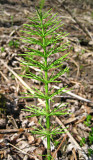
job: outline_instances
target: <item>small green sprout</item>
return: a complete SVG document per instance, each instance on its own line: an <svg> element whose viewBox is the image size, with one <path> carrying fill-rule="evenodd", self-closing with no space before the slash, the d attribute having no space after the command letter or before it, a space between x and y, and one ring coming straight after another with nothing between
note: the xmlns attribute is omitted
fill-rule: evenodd
<svg viewBox="0 0 93 160"><path fill-rule="evenodd" d="M80 142L80 146L82 147L86 142L86 140L84 136Z"/></svg>
<svg viewBox="0 0 93 160"><path fill-rule="evenodd" d="M84 136L80 142L80 146L82 146L87 143L89 147L88 150L88 156L89 156L93 155L93 149L90 148L90 147L93 143L93 127L91 127L91 132L90 130L89 135L87 139L86 139ZM91 125L91 121L92 117L93 116L89 115L86 117L86 121L84 121L84 124L89 127Z"/></svg>
<svg viewBox="0 0 93 160"><path fill-rule="evenodd" d="M10 47L18 48L19 46L19 41L17 40L10 40L8 46L9 44L9 48Z"/></svg>
<svg viewBox="0 0 93 160"><path fill-rule="evenodd" d="M84 123L86 126L90 126L92 116L90 115L89 114L86 118L86 122L85 120Z"/></svg>
<svg viewBox="0 0 93 160"><path fill-rule="evenodd" d="M4 52L5 50L5 48L3 47L1 47L1 52Z"/></svg>

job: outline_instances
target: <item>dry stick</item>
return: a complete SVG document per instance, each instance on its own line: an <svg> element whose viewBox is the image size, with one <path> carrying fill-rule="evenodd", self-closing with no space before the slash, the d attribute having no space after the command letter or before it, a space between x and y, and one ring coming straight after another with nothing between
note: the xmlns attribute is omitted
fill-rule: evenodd
<svg viewBox="0 0 93 160"><path fill-rule="evenodd" d="M58 117L54 116L55 119L58 123L64 130L68 136L75 145L75 146L80 154L81 155L83 155L86 159L87 160L87 156L85 154L82 149L72 136L69 131L68 131L64 125L59 119ZM29 92L33 93L33 92L29 86L15 73L3 60L0 60L3 64L4 66L5 64L6 68L8 68L10 72L11 72L17 77L15 78L19 78L18 79L29 91ZM41 104L45 106L45 102L40 99L37 100L41 103ZM68 90L68 92L69 92L69 91Z"/></svg>
<svg viewBox="0 0 93 160"><path fill-rule="evenodd" d="M74 147L72 150L73 155L75 159L76 160L77 160L77 158L76 153Z"/></svg>
<svg viewBox="0 0 93 160"><path fill-rule="evenodd" d="M68 135L65 135L57 149L53 154L52 156L54 160L54 157L55 159L56 154L62 145L65 140L66 140L67 136Z"/></svg>
<svg viewBox="0 0 93 160"><path fill-rule="evenodd" d="M72 96L79 100L89 103L93 103L93 102L89 100L75 94L71 92L64 89L63 92L64 92L70 95L71 96ZM61 89L59 87L54 85L53 87L56 89ZM61 97L61 96L60 95L60 97Z"/></svg>
<svg viewBox="0 0 93 160"><path fill-rule="evenodd" d="M63 4L64 0L61 4L61 8L62 6L71 16L79 26L88 37L92 40L93 40L93 39L90 33L87 28L82 25L78 20L71 12L68 8L69 7L66 7L64 3Z"/></svg>
<svg viewBox="0 0 93 160"><path fill-rule="evenodd" d="M8 82L9 82L9 81L5 75L0 71L0 73L4 79Z"/></svg>
<svg viewBox="0 0 93 160"><path fill-rule="evenodd" d="M16 128L14 129L0 129L0 134L6 134L15 133L20 132L18 133L23 132L30 132L30 130L34 129L32 128L18 128L20 129Z"/></svg>

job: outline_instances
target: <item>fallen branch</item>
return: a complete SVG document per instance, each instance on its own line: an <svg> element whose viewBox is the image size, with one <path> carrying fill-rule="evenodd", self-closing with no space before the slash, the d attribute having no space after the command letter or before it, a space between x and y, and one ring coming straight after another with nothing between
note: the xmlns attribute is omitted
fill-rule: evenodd
<svg viewBox="0 0 93 160"><path fill-rule="evenodd" d="M61 147L65 140L66 140L67 136L68 135L65 135L60 144L56 150L53 154L52 156L54 160L56 155L56 154Z"/></svg>
<svg viewBox="0 0 93 160"><path fill-rule="evenodd" d="M93 102L89 100L75 94L71 92L64 89L63 92L67 92L65 93L67 94L74 97L79 100L89 103L93 103ZM56 89L61 89L57 86L52 86ZM61 97L61 96L60 95L60 97Z"/></svg>
<svg viewBox="0 0 93 160"><path fill-rule="evenodd" d="M9 81L5 75L0 71L0 73L4 79L8 82L9 82Z"/></svg>
<svg viewBox="0 0 93 160"><path fill-rule="evenodd" d="M14 129L0 129L0 134L6 134L15 133L20 132L18 133L25 132L31 132L29 131L33 129L31 128L18 128L20 129L16 128Z"/></svg>

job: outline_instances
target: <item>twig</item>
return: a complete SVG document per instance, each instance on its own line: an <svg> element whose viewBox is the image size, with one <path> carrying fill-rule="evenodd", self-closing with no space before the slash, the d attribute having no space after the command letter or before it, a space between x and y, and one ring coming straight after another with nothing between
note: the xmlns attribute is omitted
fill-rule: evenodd
<svg viewBox="0 0 93 160"><path fill-rule="evenodd" d="M7 134L20 132L30 132L30 130L34 129L32 128L18 128L20 129L16 128L14 129L0 129L0 134Z"/></svg>
<svg viewBox="0 0 93 160"><path fill-rule="evenodd" d="M65 93L67 94L74 97L79 100L89 103L93 103L93 102L89 100L75 94L71 92L64 89L63 92L67 92ZM59 87L54 85L53 87L56 89L59 89Z"/></svg>
<svg viewBox="0 0 93 160"><path fill-rule="evenodd" d="M72 150L73 155L75 159L76 160L77 160L77 156L76 155L74 147Z"/></svg>
<svg viewBox="0 0 93 160"><path fill-rule="evenodd" d="M4 79L8 82L9 82L9 81L5 75L0 71L0 73Z"/></svg>
<svg viewBox="0 0 93 160"><path fill-rule="evenodd" d="M64 141L66 140L67 136L68 135L65 135L60 144L56 150L53 154L52 156L54 160L54 157L55 159L56 154L61 147Z"/></svg>

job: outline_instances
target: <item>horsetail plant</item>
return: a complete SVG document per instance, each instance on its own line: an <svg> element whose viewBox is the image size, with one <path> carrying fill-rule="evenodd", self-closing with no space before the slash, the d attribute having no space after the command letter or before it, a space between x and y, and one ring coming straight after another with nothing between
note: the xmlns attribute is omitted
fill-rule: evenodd
<svg viewBox="0 0 93 160"><path fill-rule="evenodd" d="M51 160L52 159L51 152L51 139L52 135L60 134L63 133L63 129L53 127L53 125L51 125L51 117L53 116L57 116L66 114L68 113L63 111L61 107L62 107L62 104L58 105L58 107L53 109L51 107L49 102L53 100L53 97L57 95L62 93L65 88L65 87L62 88L56 91L53 90L53 88L49 89L49 84L58 83L56 82L61 83L57 79L63 74L68 71L69 68L67 67L64 69L62 69L63 61L65 61L67 56L69 53L59 57L57 60L54 60L54 55L59 52L61 53L66 50L69 43L66 43L59 46L57 45L62 38L66 36L66 32L58 32L58 29L62 26L61 21L56 16L56 14L52 16L51 9L48 12L44 13L42 7L41 8L36 10L36 17L34 18L28 18L30 19L30 23L28 24L24 24L24 30L23 32L28 36L22 36L22 41L29 44L30 46L33 45L37 45L41 47L41 51L40 49L32 48L27 47L28 51L23 54L25 60L22 62L26 67L27 68L32 67L30 66L35 67L40 70L38 75L37 75L33 73L29 70L27 71L29 72L24 75L21 76L37 80L40 82L42 82L44 87L44 91L43 92L38 89L34 87L33 86L32 93L32 94L29 93L31 97L42 99L45 101L46 106L44 106L42 110L38 107L34 105L30 107L26 106L28 108L23 110L30 112L31 113L30 117L37 116L44 116L46 120L45 125L45 129L40 122L41 129L36 128L32 131L30 131L34 134L39 134L40 136L44 136L47 140L47 153L46 158L47 160ZM57 73L54 72L59 68L61 70ZM42 59L42 62L37 60L36 57L39 59Z"/></svg>

